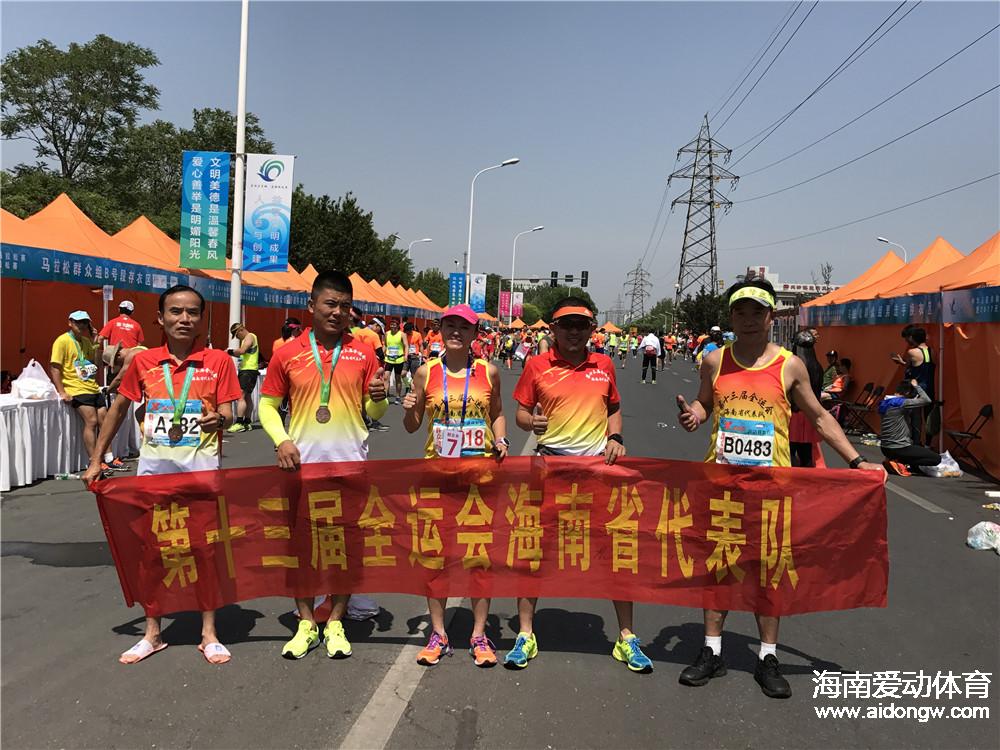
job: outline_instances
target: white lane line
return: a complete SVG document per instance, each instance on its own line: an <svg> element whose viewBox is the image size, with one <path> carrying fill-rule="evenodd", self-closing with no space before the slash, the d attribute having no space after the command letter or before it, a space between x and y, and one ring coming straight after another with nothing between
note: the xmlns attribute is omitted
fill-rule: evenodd
<svg viewBox="0 0 1000 750"><path fill-rule="evenodd" d="M910 491L897 486L891 482L886 484L887 489L891 490L903 498L932 513L941 514L948 514L949 511L915 494Z"/></svg>
<svg viewBox="0 0 1000 750"><path fill-rule="evenodd" d="M693 381L687 378L682 378L683 381L687 383L691 383Z"/></svg>
<svg viewBox="0 0 1000 750"><path fill-rule="evenodd" d="M531 433L528 438L521 452L520 456L528 456L533 454L537 445L537 436L533 433Z"/></svg>
<svg viewBox="0 0 1000 750"><path fill-rule="evenodd" d="M382 750L388 743L401 717L427 669L416 664L416 658L422 648L421 644L409 644L402 647L394 662L339 747L343 750ZM450 622L455 610L463 601L462 597L448 598L446 605L446 627Z"/></svg>

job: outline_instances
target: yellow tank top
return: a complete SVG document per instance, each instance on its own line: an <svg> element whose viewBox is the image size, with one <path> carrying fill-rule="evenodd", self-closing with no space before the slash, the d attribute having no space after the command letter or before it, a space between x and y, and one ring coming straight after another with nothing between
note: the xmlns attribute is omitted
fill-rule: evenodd
<svg viewBox="0 0 1000 750"><path fill-rule="evenodd" d="M734 358L731 344L723 346L720 367L713 380L714 411L710 418L712 422L712 438L705 461L753 466L790 467L789 427L791 408L784 382L784 366L792 354L782 347L770 363L754 368L744 367Z"/></svg>
<svg viewBox="0 0 1000 750"><path fill-rule="evenodd" d="M402 330L394 334L390 331L385 334L385 361L390 364L396 364L403 363L406 358L406 341Z"/></svg>
<svg viewBox="0 0 1000 750"><path fill-rule="evenodd" d="M252 337L252 341L251 345L244 354L240 355L239 360L239 370L259 370L259 349L256 334L249 333L248 335Z"/></svg>
<svg viewBox="0 0 1000 750"><path fill-rule="evenodd" d="M461 457L492 455L494 442L490 412L492 388L488 363L482 359L474 359L468 378L468 394L465 405L465 418L463 423L462 416L467 371L456 373L448 372L442 359L428 360L427 381L425 391L425 415L429 422L427 441L425 445L425 458L438 458L441 450L440 442L444 426L460 427L463 435ZM445 410L443 372L448 379L447 386L448 406Z"/></svg>

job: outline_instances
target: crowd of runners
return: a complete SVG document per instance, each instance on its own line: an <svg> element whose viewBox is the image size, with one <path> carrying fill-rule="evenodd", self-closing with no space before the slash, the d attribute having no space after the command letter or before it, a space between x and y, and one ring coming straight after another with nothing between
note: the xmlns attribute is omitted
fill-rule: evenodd
<svg viewBox="0 0 1000 750"><path fill-rule="evenodd" d="M354 304L351 281L341 272L322 272L314 281L305 322L289 317L274 343L260 392L259 421L275 446L277 466L293 473L304 463L368 460L370 430L386 429L379 421L393 403L402 407L404 430L425 433L425 458L507 457L510 426L535 434L537 455L602 456L609 466L625 455L618 373L634 360L645 383L678 359L697 363L701 380L695 400L676 395L679 425L692 433L706 423L711 433L706 461L759 466L792 466L792 409L853 469L882 471L881 465L867 463L849 443L836 420L820 404L803 360L769 340L775 293L765 281L751 280L728 289L733 335L727 336L716 326L706 333L605 330L586 300L568 296L548 311L546 330L489 329L468 305L452 306L422 331L405 321L365 318ZM160 295L158 317L164 344L146 349L123 304L121 317L101 331L104 363L113 371L110 393L96 386L96 349L86 312L70 314L69 331L56 341L51 361L60 395L81 413L91 463L82 478L87 487L113 468L108 446L131 411L143 426L138 475L154 475L219 468L221 432L248 430L260 355L259 337L239 323L230 330L238 344L229 351L204 347L204 298L191 287L175 286ZM324 629L313 598L296 599L299 627L280 654L298 660L321 644L330 658L352 655L342 623L351 597L334 593L327 598ZM696 661L680 674L680 683L696 687L726 673L721 648L726 612L704 611L705 644ZM779 618L757 615L761 646L755 679L771 698L791 694L776 658ZM653 671L634 629L632 601L613 601L620 629L611 655L636 673ZM519 627L513 647L501 658L505 667L524 668L540 651L533 624L538 599L517 600ZM416 661L430 667L455 650L445 628L444 599L427 599L432 632ZM487 667L502 661L485 631L490 599L472 599L474 626L468 650L476 666ZM147 617L144 638L120 656L121 663L134 664L165 648L157 617ZM211 664L226 664L232 655L216 634L214 612L203 612L201 651ZM518 363L513 408L504 409L500 379ZM131 336L126 341L109 338L117 325Z"/></svg>

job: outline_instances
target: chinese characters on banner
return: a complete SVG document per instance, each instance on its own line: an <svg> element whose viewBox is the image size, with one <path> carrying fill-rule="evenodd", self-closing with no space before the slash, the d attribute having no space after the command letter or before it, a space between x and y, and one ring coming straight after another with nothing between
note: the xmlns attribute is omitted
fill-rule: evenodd
<svg viewBox="0 0 1000 750"><path fill-rule="evenodd" d="M247 154L246 182L243 245L243 269L254 271L287 271L293 179L294 157L289 155L273 155Z"/></svg>
<svg viewBox="0 0 1000 750"><path fill-rule="evenodd" d="M465 283L465 275L461 273L451 273L449 276L449 307L464 303Z"/></svg>
<svg viewBox="0 0 1000 750"><path fill-rule="evenodd" d="M511 316L510 308L511 298L510 300L511 293L508 291L501 291L499 295L498 312L498 316L501 321L507 321Z"/></svg>
<svg viewBox="0 0 1000 750"><path fill-rule="evenodd" d="M512 292L512 318L520 318L523 313L523 292Z"/></svg>
<svg viewBox="0 0 1000 750"><path fill-rule="evenodd" d="M179 267L186 268L226 269L226 243L227 239L230 154L221 152L183 151L183 160L180 254Z"/></svg>
<svg viewBox="0 0 1000 750"><path fill-rule="evenodd" d="M474 312L485 312L487 274L471 274L470 279L470 296L469 303Z"/></svg>
<svg viewBox="0 0 1000 750"><path fill-rule="evenodd" d="M127 604L140 602L150 615L211 608L263 596L308 596L331 592L392 592L439 597L453 596L610 598L777 615L886 605L888 570L885 494L879 474L846 470L766 469L635 458L607 468L601 458L515 457L498 466L491 459L370 461L305 465L293 475L272 467L111 479L98 484L98 503Z"/></svg>

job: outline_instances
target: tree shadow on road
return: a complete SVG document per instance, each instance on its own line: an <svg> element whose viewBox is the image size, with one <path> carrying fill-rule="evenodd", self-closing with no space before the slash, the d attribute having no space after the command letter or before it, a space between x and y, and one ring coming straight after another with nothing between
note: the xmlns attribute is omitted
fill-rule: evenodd
<svg viewBox="0 0 1000 750"><path fill-rule="evenodd" d="M652 661L672 663L685 667L693 663L699 651L704 645L704 627L702 623L685 623L681 625L665 627L648 643L644 645L644 651ZM726 630L724 634L723 657L729 670L736 670L753 674L758 661L757 651L760 639ZM841 665L825 660L779 642L777 650L782 673L786 675L812 674L813 670L845 671ZM788 656L805 661L805 665L786 662Z"/></svg>
<svg viewBox="0 0 1000 750"><path fill-rule="evenodd" d="M282 639L269 636L265 637L254 637L250 635L254 628L257 620L265 617L261 612L244 608L238 605L228 605L216 610L216 627L220 641L226 644L236 644L257 641L277 641ZM197 645L201 643L201 612L182 612L162 617L162 638L171 645ZM139 617L111 629L118 634L141 638L145 631L145 617Z"/></svg>
<svg viewBox="0 0 1000 750"><path fill-rule="evenodd" d="M29 559L32 564L64 568L108 566L113 566L114 562L106 542L61 542L57 543L16 541L5 541L0 546L0 553L3 557L18 556Z"/></svg>
<svg viewBox="0 0 1000 750"><path fill-rule="evenodd" d="M533 621L533 631L539 640L539 647L548 652L587 653L609 655L614 645L605 632L604 618L595 614L552 608L541 608L536 611ZM509 618L507 624L514 637L509 638L509 646L512 647L519 628L519 619L516 615Z"/></svg>

